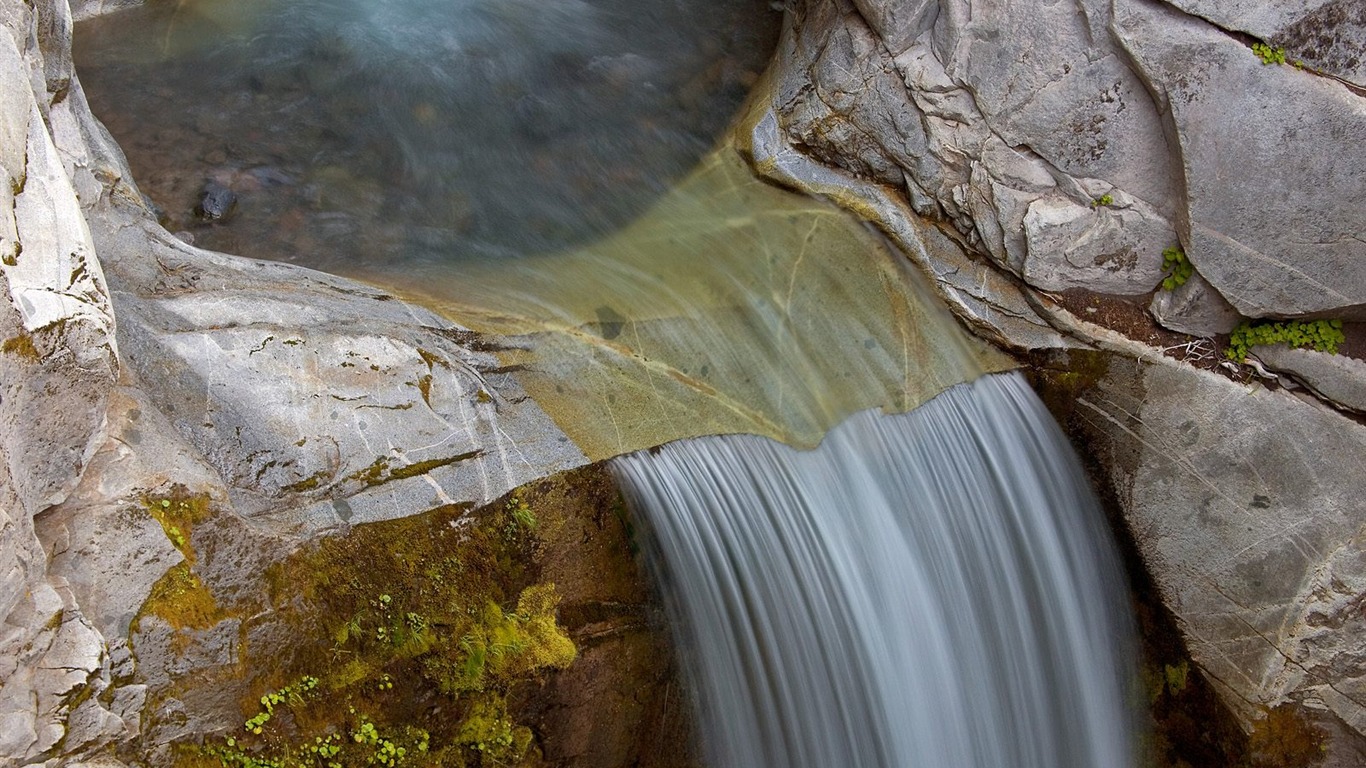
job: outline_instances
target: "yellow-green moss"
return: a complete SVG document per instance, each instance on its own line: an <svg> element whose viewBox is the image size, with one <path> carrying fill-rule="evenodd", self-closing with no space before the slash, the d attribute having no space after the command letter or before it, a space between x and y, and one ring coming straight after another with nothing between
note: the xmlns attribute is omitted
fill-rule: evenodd
<svg viewBox="0 0 1366 768"><path fill-rule="evenodd" d="M184 485L176 484L166 493L148 495L143 498L143 506L162 527L168 538L184 556L188 564L193 565L195 558L192 536L194 526L208 518L211 501L207 494L192 494Z"/></svg>
<svg viewBox="0 0 1366 768"><path fill-rule="evenodd" d="M321 470L298 482L284 486L282 489L288 492L304 492L313 490L323 485L326 480L330 477L330 473L325 470Z"/></svg>
<svg viewBox="0 0 1366 768"><path fill-rule="evenodd" d="M212 595L186 561L172 568L153 585L150 595L141 608L134 624L144 616L153 615L161 618L177 630L210 628L224 617L224 613Z"/></svg>
<svg viewBox="0 0 1366 768"><path fill-rule="evenodd" d="M0 346L0 351L28 360L37 361L42 357L34 344L31 335L22 331L15 336L5 340Z"/></svg>
<svg viewBox="0 0 1366 768"><path fill-rule="evenodd" d="M540 759L531 731L508 714L508 693L572 663L578 651L556 619L559 596L554 585L538 581L528 567L535 547L535 515L526 503L516 499L472 512L462 504L438 508L420 516L355 527L348 535L324 540L271 567L266 574L274 618L288 629L277 636L297 638L297 644L281 648L248 648L245 668L265 667L251 696L242 702L243 727L228 740L210 742L193 759L211 758L222 766L293 768L297 766L426 765L456 766L533 765ZM413 464L390 473L387 458L372 465L374 479L387 481L402 471L419 474L469 456ZM297 680L317 680L300 694ZM327 756L311 750L328 743ZM189 757L178 765L195 765Z"/></svg>

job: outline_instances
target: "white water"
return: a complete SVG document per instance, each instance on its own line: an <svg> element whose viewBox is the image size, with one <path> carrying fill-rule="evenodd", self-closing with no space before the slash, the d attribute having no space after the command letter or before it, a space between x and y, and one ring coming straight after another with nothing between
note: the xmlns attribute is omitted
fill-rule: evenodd
<svg viewBox="0 0 1366 768"><path fill-rule="evenodd" d="M1132 632L1119 570L1100 512L1068 443L1035 396L1017 375L1004 375L953 388L911 413L891 417L865 411L832 431L817 451L799 452L761 437L728 436L682 441L613 462L630 503L651 528L650 554L664 590L695 697L705 754L713 768L769 766L983 768L1118 768L1134 765L1132 716L1126 705L1132 672Z"/></svg>

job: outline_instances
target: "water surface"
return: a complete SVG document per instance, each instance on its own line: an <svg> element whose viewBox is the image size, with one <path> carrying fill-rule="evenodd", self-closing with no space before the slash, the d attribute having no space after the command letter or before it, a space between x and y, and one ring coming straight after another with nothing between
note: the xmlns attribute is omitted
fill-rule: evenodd
<svg viewBox="0 0 1366 768"><path fill-rule="evenodd" d="M414 263L553 251L609 233L644 210L711 149L775 46L781 14L760 0L155 0L147 5L78 24L74 55L93 110L124 148L141 189L162 209L168 229L190 232L201 247L344 273L357 267L399 269ZM230 187L239 197L238 210L223 223L198 221L192 212L208 180Z"/></svg>

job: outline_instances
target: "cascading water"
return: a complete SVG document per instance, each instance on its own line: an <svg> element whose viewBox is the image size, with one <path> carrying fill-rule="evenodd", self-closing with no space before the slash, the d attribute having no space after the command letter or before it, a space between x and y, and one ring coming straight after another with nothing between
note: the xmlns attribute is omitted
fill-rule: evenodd
<svg viewBox="0 0 1366 768"><path fill-rule="evenodd" d="M173 226L206 245L341 271L420 296L474 330L495 337L502 362L587 457L597 459L699 434L744 433L676 442L614 463L632 502L652 524L657 566L686 652L712 766L1119 768L1133 763L1127 691L1132 635L1106 531L1065 440L1019 377L981 376L1013 364L963 331L906 262L861 223L830 207L755 180L730 138L705 151L757 72L777 24L765 0L687 2L480 0L373 2L362 0L180 0L89 23L83 33L83 79ZM207 222L189 216L205 181L242 193L237 217ZM883 416L863 409L905 410L930 400L909 415Z"/></svg>
<svg viewBox="0 0 1366 768"><path fill-rule="evenodd" d="M818 449L803 453L764 438L731 435L682 441L614 461L629 502L650 524L653 557L689 668L709 762L714 766L950 766L1040 768L1133 766L1133 736L1127 702L1132 640L1120 575L1096 502L1064 437L1019 375L992 375L949 390L911 413L891 417L863 411L832 431Z"/></svg>

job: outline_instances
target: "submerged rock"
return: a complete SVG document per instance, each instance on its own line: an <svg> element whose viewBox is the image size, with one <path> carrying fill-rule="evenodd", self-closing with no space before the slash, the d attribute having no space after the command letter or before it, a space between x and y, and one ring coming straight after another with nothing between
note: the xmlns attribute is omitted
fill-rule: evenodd
<svg viewBox="0 0 1366 768"><path fill-rule="evenodd" d="M216 182L211 181L205 185L199 201L194 210L195 215L205 220L216 221L227 218L235 209L237 202L237 195L232 189Z"/></svg>

